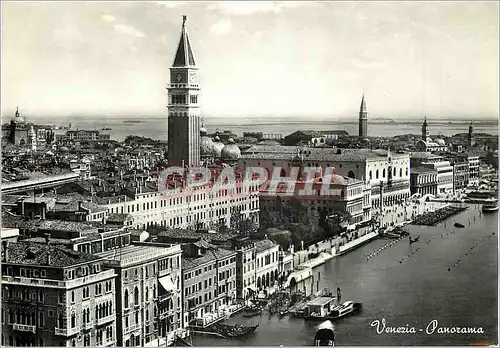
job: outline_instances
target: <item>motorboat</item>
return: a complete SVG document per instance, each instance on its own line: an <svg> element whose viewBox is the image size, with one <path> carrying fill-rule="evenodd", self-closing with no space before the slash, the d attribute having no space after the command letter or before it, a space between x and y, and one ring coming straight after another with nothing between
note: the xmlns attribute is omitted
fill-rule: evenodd
<svg viewBox="0 0 500 348"><path fill-rule="evenodd" d="M454 223L454 227L459 228L464 228L465 226L463 224L456 222Z"/></svg>
<svg viewBox="0 0 500 348"><path fill-rule="evenodd" d="M339 306L335 307L330 314L329 313L328 319L339 319L352 314L356 312L361 309L362 305L363 304L351 301L347 301L345 302Z"/></svg>
<svg viewBox="0 0 500 348"><path fill-rule="evenodd" d="M318 326L315 336L314 341L314 346L335 346L335 339L334 328L333 324L329 321L324 322Z"/></svg>
<svg viewBox="0 0 500 348"><path fill-rule="evenodd" d="M482 207L482 212L485 213L490 213L498 211L499 207L498 208L498 203L496 200L495 202L484 204Z"/></svg>

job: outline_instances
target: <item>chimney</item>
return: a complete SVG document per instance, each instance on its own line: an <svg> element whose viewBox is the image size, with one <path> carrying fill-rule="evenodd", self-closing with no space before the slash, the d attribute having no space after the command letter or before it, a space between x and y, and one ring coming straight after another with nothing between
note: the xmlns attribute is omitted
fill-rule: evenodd
<svg viewBox="0 0 500 348"><path fill-rule="evenodd" d="M50 233L46 233L44 234L45 238L45 241L47 245L50 243L50 238L51 234Z"/></svg>
<svg viewBox="0 0 500 348"><path fill-rule="evenodd" d="M2 261L4 262L8 262L8 252L9 242L7 241L2 241L3 254Z"/></svg>

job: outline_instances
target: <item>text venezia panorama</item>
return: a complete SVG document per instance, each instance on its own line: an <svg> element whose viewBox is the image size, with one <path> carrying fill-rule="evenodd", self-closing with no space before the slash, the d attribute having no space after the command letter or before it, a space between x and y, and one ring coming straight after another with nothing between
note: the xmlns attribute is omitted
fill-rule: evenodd
<svg viewBox="0 0 500 348"><path fill-rule="evenodd" d="M436 334L471 334L469 333L483 334L484 332L483 327L453 327L439 326L438 320L434 319L430 321L424 329L418 329L408 324L404 326L391 326L387 325L386 319L384 318L381 320L377 319L371 322L370 326L375 327L378 334L415 334L419 332L424 332L429 335Z"/></svg>

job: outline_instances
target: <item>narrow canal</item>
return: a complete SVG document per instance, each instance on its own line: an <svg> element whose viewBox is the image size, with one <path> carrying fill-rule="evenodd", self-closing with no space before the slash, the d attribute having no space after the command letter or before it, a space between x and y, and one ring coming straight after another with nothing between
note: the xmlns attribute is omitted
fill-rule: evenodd
<svg viewBox="0 0 500 348"><path fill-rule="evenodd" d="M493 344L498 342L497 314L498 274L498 213L480 215L480 206L470 206L469 210L461 213L434 227L408 226L412 236L420 236L419 242L410 245L407 239L390 244L393 240L377 239L347 254L333 259L315 269L315 279L320 279L320 288L327 287L331 288L342 287L342 301L351 300L363 302L363 310L356 315L335 322L336 345L427 345L450 345ZM311 345L318 322L310 322L297 318L270 316L266 313L259 317L245 318L237 315L226 322L233 324L237 323L246 325L260 323L259 328L247 338L226 340L205 336L195 336L192 343L196 346L286 346ZM481 327L484 333L455 334L441 333L426 334L426 327L433 320L437 320L440 327ZM376 319L385 319L389 327L416 327L416 333L378 334L376 328L370 325ZM454 221L464 224L465 228L453 228Z"/></svg>

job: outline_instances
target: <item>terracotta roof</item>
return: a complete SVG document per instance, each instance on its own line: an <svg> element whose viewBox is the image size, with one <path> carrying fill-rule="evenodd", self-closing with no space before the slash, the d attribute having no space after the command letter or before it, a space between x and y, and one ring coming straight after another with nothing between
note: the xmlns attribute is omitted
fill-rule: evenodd
<svg viewBox="0 0 500 348"><path fill-rule="evenodd" d="M71 250L58 245L23 242L20 243L9 243L8 248L8 257L6 263L9 263L25 265L39 265L57 267L67 267L98 260L101 258L93 255Z"/></svg>

